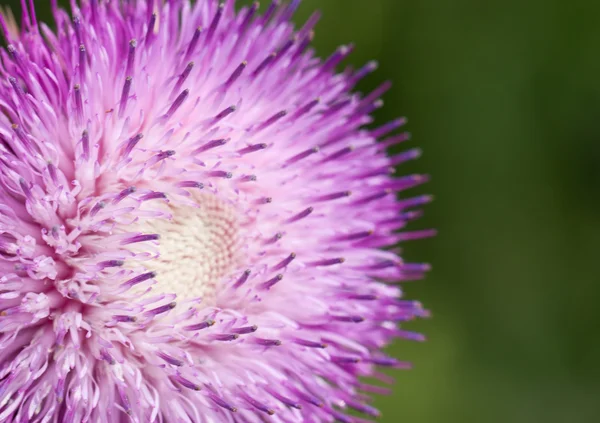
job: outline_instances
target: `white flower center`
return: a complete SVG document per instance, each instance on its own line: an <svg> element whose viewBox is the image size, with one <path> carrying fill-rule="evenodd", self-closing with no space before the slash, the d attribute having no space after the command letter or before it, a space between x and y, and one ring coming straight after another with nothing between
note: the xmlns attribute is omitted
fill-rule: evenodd
<svg viewBox="0 0 600 423"><path fill-rule="evenodd" d="M199 208L188 206L169 206L170 211L173 216L172 220L154 219L144 224L146 233L156 233L160 235L160 256L145 263L146 267L157 273L156 279L158 283L153 287L153 291L161 293L175 293L179 299L183 298L187 299L201 297L209 302L221 279L235 266L239 258L238 238L239 226L234 207L212 195L204 194L196 197Z"/></svg>

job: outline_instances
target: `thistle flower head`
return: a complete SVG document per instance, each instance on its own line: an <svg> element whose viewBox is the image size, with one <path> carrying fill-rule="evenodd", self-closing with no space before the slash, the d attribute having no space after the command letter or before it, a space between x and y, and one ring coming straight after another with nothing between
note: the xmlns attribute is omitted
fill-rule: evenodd
<svg viewBox="0 0 600 423"><path fill-rule="evenodd" d="M37 20L33 6L25 7L20 30L3 17L0 26L8 45L0 58L0 421L39 422L262 422L270 414L274 422L363 422L348 414L351 408L371 417L379 413L367 403L365 393L381 390L363 383L360 377L377 375L376 366L406 367L403 363L382 354L381 349L395 338L421 339L418 335L399 329L397 323L427 314L418 302L402 299L401 290L390 283L422 277L427 265L406 263L387 247L402 241L432 235L431 231L399 232L431 197L396 197L397 193L426 181L423 175L392 178L393 166L420 155L413 149L389 159L385 147L406 139L406 133L381 139L404 124L402 118L371 130L366 127L388 83L366 96L351 93L355 84L375 68L374 63L336 75L336 67L353 49L343 45L324 61L316 58L309 47L316 16L297 31L289 21L300 1L274 2L260 15L256 4L236 12L233 1L71 1L71 15L52 2L55 30Z"/></svg>

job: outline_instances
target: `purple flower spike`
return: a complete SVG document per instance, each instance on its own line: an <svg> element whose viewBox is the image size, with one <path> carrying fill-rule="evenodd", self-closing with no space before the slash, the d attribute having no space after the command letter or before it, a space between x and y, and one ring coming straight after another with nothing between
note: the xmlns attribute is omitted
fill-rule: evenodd
<svg viewBox="0 0 600 423"><path fill-rule="evenodd" d="M388 381L376 368L408 368L410 364L382 355L381 349L395 339L421 341L426 338L398 325L429 314L419 302L406 300L394 282L421 279L430 267L423 263L406 263L386 246L435 235L433 230L404 231L407 223L420 217L431 196L405 196L404 191L427 181L425 174L393 178L393 167L420 156L417 148L390 159L385 147L408 140L403 118L371 129L364 128L389 83L364 96L349 91L377 67L374 61L353 72L335 73L354 46L343 46L321 62L310 48L317 13L297 32L290 20L300 2L273 0L261 16L257 3L237 11L232 0L72 0L68 13L51 2L55 23L38 24L32 0L23 1L22 28L0 10L0 31L7 47L0 55L0 422L248 422L357 422L380 414L368 402L368 393L385 393L388 389L361 383L363 375Z"/></svg>

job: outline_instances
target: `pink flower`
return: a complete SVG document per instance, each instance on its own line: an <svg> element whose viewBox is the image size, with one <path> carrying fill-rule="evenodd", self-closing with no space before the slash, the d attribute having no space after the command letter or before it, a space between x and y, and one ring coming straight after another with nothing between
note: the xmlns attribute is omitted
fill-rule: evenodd
<svg viewBox="0 0 600 423"><path fill-rule="evenodd" d="M396 323L427 315L418 302L402 299L401 290L392 283L422 277L428 265L406 263L387 247L401 241L433 235L433 231L397 232L421 213L415 209L431 200L426 196L396 198L396 193L426 182L426 176L390 177L393 166L418 157L419 150L410 150L391 159L384 154L387 146L407 139L404 133L376 142L405 123L400 119L371 130L365 127L388 84L363 97L350 93L357 81L375 69L374 63L336 75L335 68L353 49L345 45L324 61L315 58L309 47L316 15L296 32L289 20L300 1L275 2L260 16L255 5L236 12L233 1L115 1L72 2L72 18L52 2L57 31L37 21L32 1L24 10L21 32L0 20L9 47L1 53L0 144L0 422L262 422L269 414L272 422L363 422L347 414L349 408L376 417L364 394L382 389L361 383L360 376L377 376L375 366L408 366L380 352L393 338L422 339L419 335L398 328Z"/></svg>

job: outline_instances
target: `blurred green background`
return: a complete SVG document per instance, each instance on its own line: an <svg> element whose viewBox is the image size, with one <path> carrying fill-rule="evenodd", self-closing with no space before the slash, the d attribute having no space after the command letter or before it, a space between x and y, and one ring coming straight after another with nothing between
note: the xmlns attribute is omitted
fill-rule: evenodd
<svg viewBox="0 0 600 423"><path fill-rule="evenodd" d="M389 78L395 86L384 98L386 107L376 113L379 124L406 114L413 139L407 146L421 146L425 152L423 159L400 168L400 173L432 173L433 181L420 191L434 194L437 200L427 208L427 217L412 227L437 227L439 237L405 245L408 259L431 262L435 269L426 280L406 285L407 295L422 300L434 317L409 326L428 335L427 344L398 343L391 348L392 355L415 362L415 370L394 373L398 380L392 396L375 401L383 412L382 423L405 422L563 423L600 422L600 318L600 280L596 256L600 235L600 2L585 0L304 0L296 17L300 24L317 8L324 13L316 31L315 46L321 56L328 56L338 45L354 42L357 47L347 63L358 66L374 58L380 62L379 71L363 82L359 89L367 91ZM40 10L48 6L47 0L38 0Z"/></svg>

